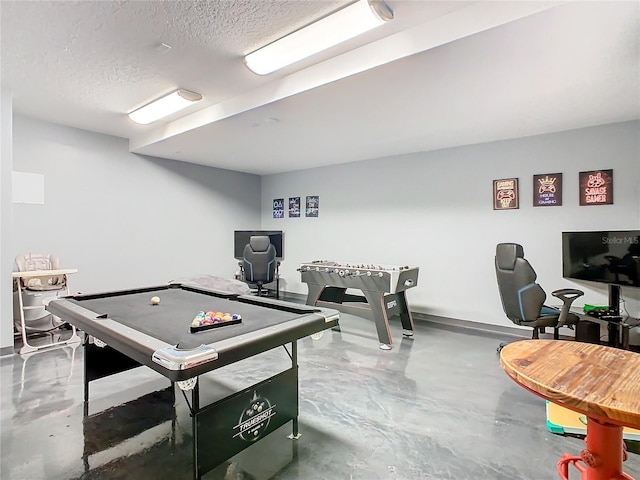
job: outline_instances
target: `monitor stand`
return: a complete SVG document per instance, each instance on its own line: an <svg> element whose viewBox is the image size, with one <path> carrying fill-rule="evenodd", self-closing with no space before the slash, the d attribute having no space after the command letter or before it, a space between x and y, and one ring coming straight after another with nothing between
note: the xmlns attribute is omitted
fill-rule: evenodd
<svg viewBox="0 0 640 480"><path fill-rule="evenodd" d="M607 321L608 335L609 346L620 347L624 349L629 349L629 335L630 325L622 320L624 319L620 314L620 309L621 287L617 285L609 285L609 314L601 318Z"/></svg>
<svg viewBox="0 0 640 480"><path fill-rule="evenodd" d="M620 307L621 287L617 285L609 285L608 287L609 301L609 305L610 315L614 315L616 316L620 315Z"/></svg>

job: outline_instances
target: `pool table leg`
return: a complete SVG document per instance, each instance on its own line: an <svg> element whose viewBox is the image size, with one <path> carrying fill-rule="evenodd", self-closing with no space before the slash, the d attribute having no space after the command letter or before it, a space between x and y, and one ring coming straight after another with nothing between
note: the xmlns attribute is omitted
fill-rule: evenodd
<svg viewBox="0 0 640 480"><path fill-rule="evenodd" d="M193 478L196 480L202 479L199 473L198 460L198 439L197 418L196 414L199 410L199 379L197 379L194 387L192 390L192 409L191 407L192 415L191 414L192 419L193 445L192 447L193 455Z"/></svg>
<svg viewBox="0 0 640 480"><path fill-rule="evenodd" d="M89 395L89 384L88 367L88 363L86 357L87 353L88 335L85 335L85 341L83 345L84 351L83 371L84 395L84 401L85 405L88 405Z"/></svg>
<svg viewBox="0 0 640 480"><path fill-rule="evenodd" d="M299 391L298 380L296 377L296 412L294 417L292 420L292 434L288 437L291 439L296 440L300 438L298 417L299 415ZM297 341L293 341L291 344L291 354L292 368L297 368Z"/></svg>

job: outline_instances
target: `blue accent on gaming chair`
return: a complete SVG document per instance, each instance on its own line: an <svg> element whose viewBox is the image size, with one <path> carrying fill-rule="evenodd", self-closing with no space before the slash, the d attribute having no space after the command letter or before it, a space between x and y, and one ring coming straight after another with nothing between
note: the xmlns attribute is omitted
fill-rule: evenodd
<svg viewBox="0 0 640 480"><path fill-rule="evenodd" d="M516 325L528 326L533 328L532 339L538 339L540 330L544 331L546 327L554 327L554 339L559 339L559 328L563 326L571 328L579 321L579 317L569 311L573 301L585 293L575 289L562 289L551 292L554 296L562 300L563 304L562 309L558 309L544 305L546 294L540 285L536 283L537 275L529 263L524 257L524 251L521 245L513 243L501 243L496 246L495 267L498 286L504 312L509 319ZM498 349L499 352L506 343L501 343Z"/></svg>
<svg viewBox="0 0 640 480"><path fill-rule="evenodd" d="M244 276L244 282L257 286L258 290L258 296L262 295L262 289L264 284L270 283L276 280L277 268L279 263L276 259L276 251L275 246L271 244L268 236L251 236L249 242L245 247L243 252L242 269Z"/></svg>

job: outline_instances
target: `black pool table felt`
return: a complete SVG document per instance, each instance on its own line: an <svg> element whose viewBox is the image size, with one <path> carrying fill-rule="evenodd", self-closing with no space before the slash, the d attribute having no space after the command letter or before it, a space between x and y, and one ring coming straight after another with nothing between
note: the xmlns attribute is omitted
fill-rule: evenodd
<svg viewBox="0 0 640 480"><path fill-rule="evenodd" d="M177 288L161 289L115 296L84 298L69 298L68 300L96 313L97 317L103 315L112 320L170 344L207 344L239 336L247 333L301 317L310 313L291 312L208 295ZM201 311L209 311L240 314L243 318L241 323L194 333L189 332L192 319ZM151 296L158 296L161 302L155 306L151 304Z"/></svg>

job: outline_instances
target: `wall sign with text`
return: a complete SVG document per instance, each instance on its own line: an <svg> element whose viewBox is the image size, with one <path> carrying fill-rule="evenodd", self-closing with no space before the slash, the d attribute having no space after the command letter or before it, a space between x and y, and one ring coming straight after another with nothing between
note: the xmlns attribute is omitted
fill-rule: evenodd
<svg viewBox="0 0 640 480"><path fill-rule="evenodd" d="M284 198L280 198L278 199L274 199L273 202L273 218L284 218Z"/></svg>
<svg viewBox="0 0 640 480"><path fill-rule="evenodd" d="M289 197L289 217L292 218L298 218L300 217L300 213L301 207L300 197Z"/></svg>
<svg viewBox="0 0 640 480"><path fill-rule="evenodd" d="M518 178L511 178L509 179L501 179L493 181L493 210L518 209L519 207Z"/></svg>
<svg viewBox="0 0 640 480"><path fill-rule="evenodd" d="M555 173L553 174L542 174L533 176L533 206L562 206L562 173Z"/></svg>
<svg viewBox="0 0 640 480"><path fill-rule="evenodd" d="M601 170L579 172L579 197L581 206L590 205L598 205L613 204L613 169Z"/></svg>
<svg viewBox="0 0 640 480"><path fill-rule="evenodd" d="M319 217L319 196L306 196L306 202L305 217Z"/></svg>

